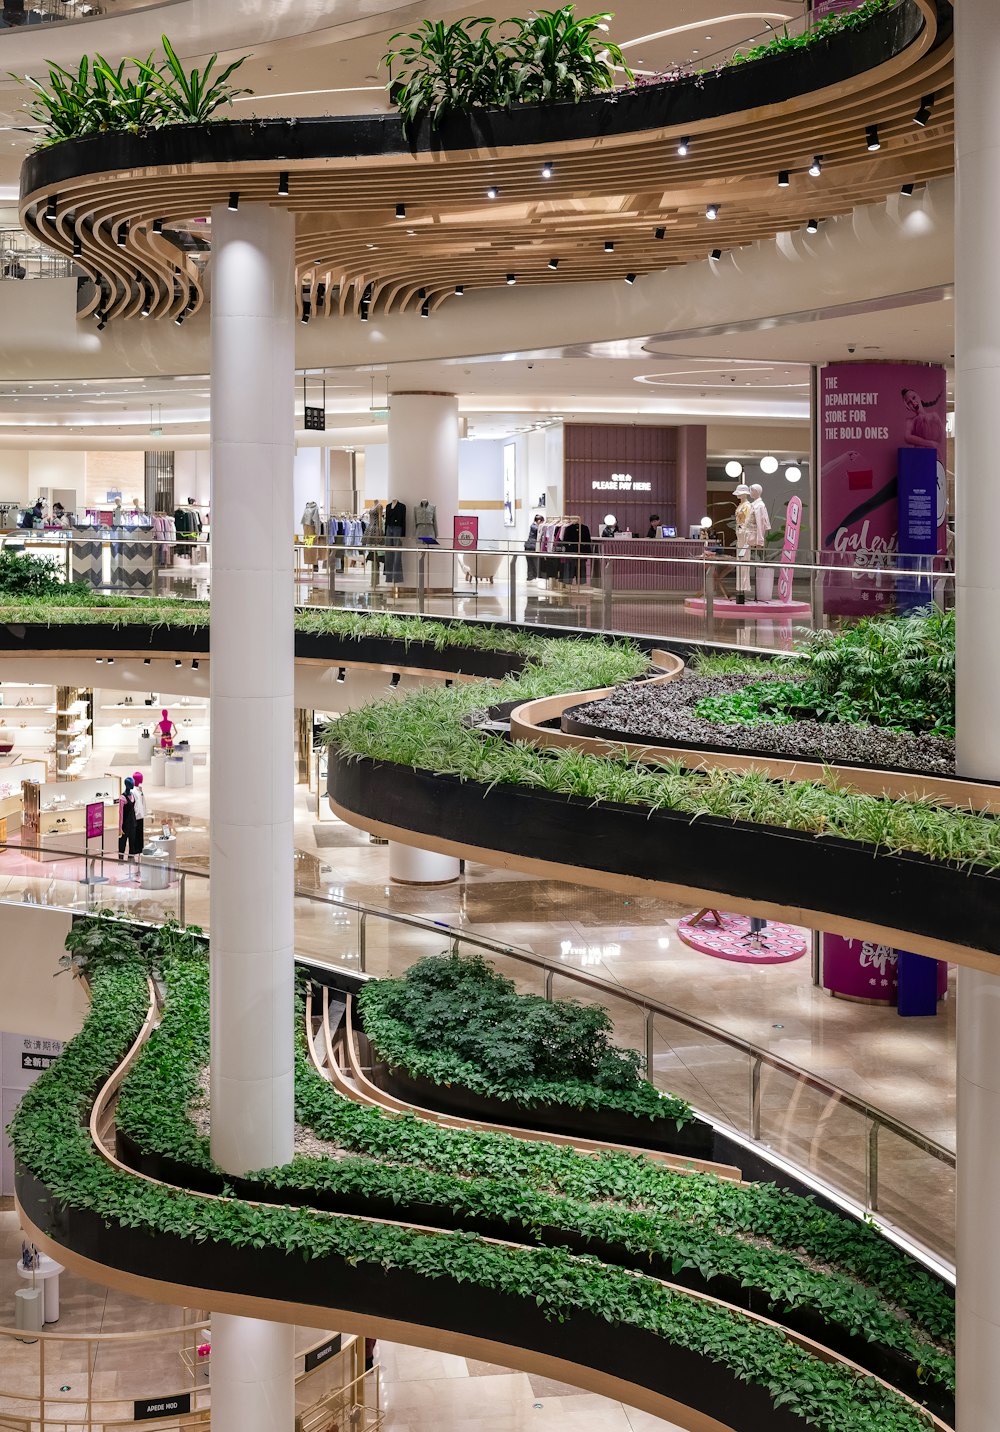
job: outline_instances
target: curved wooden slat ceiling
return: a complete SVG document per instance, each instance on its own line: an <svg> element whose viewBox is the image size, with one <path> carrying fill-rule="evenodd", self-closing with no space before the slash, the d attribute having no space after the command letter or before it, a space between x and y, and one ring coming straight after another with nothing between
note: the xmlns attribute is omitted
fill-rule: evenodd
<svg viewBox="0 0 1000 1432"><path fill-rule="evenodd" d="M279 196L276 162L202 164L86 175L60 184L57 196L41 190L23 196L21 221L47 245L76 256L82 270L107 286L88 305L110 317L184 317L204 303L201 266L152 226L157 219L168 230L207 215L236 189L242 203L282 204L297 214L297 308L308 300L311 315L360 315L366 296L372 312L433 312L457 291L502 286L512 274L520 285L617 280L695 261L844 213L953 171L954 106L951 37L938 38L934 0L914 0L927 22L918 40L895 58L855 79L778 104L685 126L511 149L435 150L377 156L281 161L290 181L288 197ZM922 128L913 119L925 96L933 96L931 122ZM882 148L867 151L866 127L877 124ZM823 156L819 178L806 173L814 155ZM686 158L676 152L681 132L691 141ZM551 179L541 177L543 161L554 165ZM787 189L776 183L782 170L790 171ZM717 220L705 217L709 204L719 205ZM500 190L496 201L486 197L491 184ZM405 205L405 220L395 218L397 204ZM46 217L53 196L56 217Z"/></svg>

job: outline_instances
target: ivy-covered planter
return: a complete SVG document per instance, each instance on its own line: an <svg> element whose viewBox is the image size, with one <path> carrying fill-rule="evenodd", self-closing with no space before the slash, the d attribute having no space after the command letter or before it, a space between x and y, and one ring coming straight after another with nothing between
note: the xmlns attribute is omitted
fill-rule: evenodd
<svg viewBox="0 0 1000 1432"><path fill-rule="evenodd" d="M446 835L467 847L508 853L543 862L688 887L695 890L834 915L861 925L875 925L995 955L1000 953L1000 928L995 917L1000 897L1000 873L911 853L893 854L862 842L734 820L604 802L512 784L485 785L364 758L351 758L331 748L328 769L328 794L337 805L365 819L425 835Z"/></svg>
<svg viewBox="0 0 1000 1432"><path fill-rule="evenodd" d="M811 1424L785 1406L777 1408L763 1386L742 1381L714 1360L632 1326L610 1323L581 1312L563 1322L548 1318L528 1299L480 1289L471 1298L467 1286L446 1277L426 1279L404 1269L391 1269L329 1257L310 1260L272 1248L233 1248L120 1225L110 1231L101 1215L55 1203L46 1187L19 1165L15 1179L18 1201L31 1223L62 1248L128 1274L190 1288L329 1308L353 1314L354 1325L363 1329L366 1318L380 1318L482 1339L515 1349L528 1348L581 1369L592 1369L677 1400L741 1432L808 1432Z"/></svg>

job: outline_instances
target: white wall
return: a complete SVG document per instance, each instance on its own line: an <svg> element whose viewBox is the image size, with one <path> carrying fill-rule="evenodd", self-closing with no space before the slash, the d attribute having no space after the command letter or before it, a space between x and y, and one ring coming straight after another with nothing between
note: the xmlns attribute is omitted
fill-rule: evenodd
<svg viewBox="0 0 1000 1432"><path fill-rule="evenodd" d="M27 505L29 498L29 455L27 451L0 451L0 502L15 502L21 505Z"/></svg>
<svg viewBox="0 0 1000 1432"><path fill-rule="evenodd" d="M86 1001L81 985L67 974L53 980L71 922L69 913L26 905L0 905L0 985L3 989L3 1025L7 1030L24 1031L51 1039L67 1040L81 1027L86 1009ZM51 877L47 873L37 881L40 898Z"/></svg>
<svg viewBox="0 0 1000 1432"><path fill-rule="evenodd" d="M384 502L388 500L388 444L367 445L364 452L364 476L360 499L363 508L377 500Z"/></svg>
<svg viewBox="0 0 1000 1432"><path fill-rule="evenodd" d="M296 448L293 473L294 495L294 508L293 513L296 532L301 532L301 518L307 502L314 500L322 512L325 505L324 450L320 448Z"/></svg>
<svg viewBox="0 0 1000 1432"><path fill-rule="evenodd" d="M506 541L514 536L514 531L504 527L502 506L503 492L503 453L504 443L500 441L465 439L459 443L459 511L479 518L479 537L481 541Z"/></svg>
<svg viewBox="0 0 1000 1432"><path fill-rule="evenodd" d="M211 480L210 453L206 450L175 450L175 501L179 504L185 503L189 497L193 497L198 505L209 506L211 501Z"/></svg>

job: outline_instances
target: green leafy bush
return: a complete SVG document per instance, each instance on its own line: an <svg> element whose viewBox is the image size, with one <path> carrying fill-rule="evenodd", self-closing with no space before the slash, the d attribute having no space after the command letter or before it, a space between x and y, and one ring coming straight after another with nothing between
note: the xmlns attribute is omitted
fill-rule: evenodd
<svg viewBox="0 0 1000 1432"><path fill-rule="evenodd" d="M9 598L55 596L65 593L70 589L61 581L50 561L3 546L0 550L0 603Z"/></svg>
<svg viewBox="0 0 1000 1432"><path fill-rule="evenodd" d="M674 1119L680 1129L693 1114L686 1102L662 1094L640 1076L641 1056L612 1044L613 1022L605 1009L568 1000L548 1001L536 995L519 995L513 982L496 971L481 955L455 955L421 959L400 978L369 981L358 998L367 1033L384 1059L436 1084L460 1084L476 1093L529 1108L549 1104L616 1111L637 1117Z"/></svg>
<svg viewBox="0 0 1000 1432"><path fill-rule="evenodd" d="M933 608L901 618L871 617L844 631L816 631L802 645L809 664L803 679L754 681L738 691L701 700L694 708L697 716L724 724L764 720L781 724L801 720L860 723L903 732L953 737L955 733L955 615Z"/></svg>

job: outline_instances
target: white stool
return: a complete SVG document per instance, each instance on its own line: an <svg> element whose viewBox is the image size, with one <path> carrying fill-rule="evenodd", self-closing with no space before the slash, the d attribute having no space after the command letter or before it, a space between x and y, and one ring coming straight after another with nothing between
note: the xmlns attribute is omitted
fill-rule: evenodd
<svg viewBox="0 0 1000 1432"><path fill-rule="evenodd" d="M154 748L151 754L149 784L153 787L162 788L165 784L165 768L167 763L165 755L160 748Z"/></svg>
<svg viewBox="0 0 1000 1432"><path fill-rule="evenodd" d="M184 763L185 777L184 785L193 785L194 761L194 754L187 742L175 747L175 755L181 757Z"/></svg>
<svg viewBox="0 0 1000 1432"><path fill-rule="evenodd" d="M185 775L185 764L182 757L172 756L165 759L165 786L169 789L181 788L186 784Z"/></svg>
<svg viewBox="0 0 1000 1432"><path fill-rule="evenodd" d="M149 765L151 760L154 742L153 736L145 737L141 735L137 739L137 763L140 765Z"/></svg>
<svg viewBox="0 0 1000 1432"><path fill-rule="evenodd" d="M16 1265L19 1276L28 1281L34 1279L36 1284L41 1283L43 1291L43 1317L45 1323L53 1323L58 1321L60 1313L59 1300L59 1277L65 1268L48 1255L40 1254L38 1267L33 1270L25 1267L19 1259Z"/></svg>

